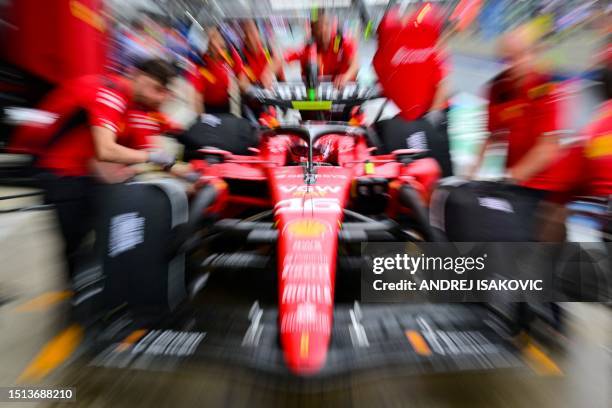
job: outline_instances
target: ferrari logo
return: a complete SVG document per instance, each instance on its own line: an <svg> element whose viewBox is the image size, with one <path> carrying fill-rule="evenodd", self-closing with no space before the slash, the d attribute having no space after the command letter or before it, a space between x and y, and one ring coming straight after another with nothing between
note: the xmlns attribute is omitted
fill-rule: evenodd
<svg viewBox="0 0 612 408"><path fill-rule="evenodd" d="M308 357L309 353L309 332L305 332L301 334L300 343L300 356L302 359L306 359Z"/></svg>
<svg viewBox="0 0 612 408"><path fill-rule="evenodd" d="M327 226L323 223L316 220L309 219L305 220L300 220L293 223L288 226L288 231L296 237L305 238L313 238L318 237L324 234L327 230Z"/></svg>

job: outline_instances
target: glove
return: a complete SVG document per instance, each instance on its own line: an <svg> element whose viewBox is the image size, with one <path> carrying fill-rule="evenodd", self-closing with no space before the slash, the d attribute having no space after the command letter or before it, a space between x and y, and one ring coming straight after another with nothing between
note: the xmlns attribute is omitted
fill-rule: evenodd
<svg viewBox="0 0 612 408"><path fill-rule="evenodd" d="M196 182L200 179L201 175L199 172L193 171L184 175L183 178L187 181L191 183L195 183Z"/></svg>
<svg viewBox="0 0 612 408"><path fill-rule="evenodd" d="M153 151L149 153L148 162L156 164L161 166L164 170L168 170L174 165L176 161L175 157L163 151Z"/></svg>
<svg viewBox="0 0 612 408"><path fill-rule="evenodd" d="M256 98L257 93L259 89L259 88L252 84L249 84L243 91L245 95L254 98Z"/></svg>
<svg viewBox="0 0 612 408"><path fill-rule="evenodd" d="M439 125L444 121L444 117L445 113L443 111L439 110L433 110L428 112L425 116L425 118L429 123L435 127Z"/></svg>
<svg viewBox="0 0 612 408"><path fill-rule="evenodd" d="M519 184L518 183L518 181L512 176L512 172L510 170L506 170L506 171L503 176L501 181L506 184L513 185Z"/></svg>

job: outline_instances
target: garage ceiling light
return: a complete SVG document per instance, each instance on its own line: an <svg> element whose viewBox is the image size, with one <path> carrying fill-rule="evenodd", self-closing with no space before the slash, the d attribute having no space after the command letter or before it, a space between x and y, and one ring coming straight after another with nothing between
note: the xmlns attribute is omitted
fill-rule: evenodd
<svg viewBox="0 0 612 408"><path fill-rule="evenodd" d="M351 3L351 0L294 0L290 1L284 0L270 0L270 3L273 10L286 10L291 9L295 10L304 9L309 9L314 7L331 8L346 7L350 7Z"/></svg>

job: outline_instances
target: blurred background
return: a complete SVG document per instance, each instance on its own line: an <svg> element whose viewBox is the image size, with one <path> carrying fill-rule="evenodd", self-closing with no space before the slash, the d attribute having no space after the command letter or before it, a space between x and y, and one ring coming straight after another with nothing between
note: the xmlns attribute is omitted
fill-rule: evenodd
<svg viewBox="0 0 612 408"><path fill-rule="evenodd" d="M324 8L342 33L356 40L359 63L357 82L374 85L377 81L371 60L378 46L376 29L385 12L396 5L404 12L422 5L420 1L347 0L0 0L0 224L0 387L22 383L25 374L37 363L46 374L35 383L77 386L78 406L273 406L474 406L612 407L612 313L608 305L575 303L564 305L569 321L566 334L555 338L552 345L522 350L523 369L479 373L425 372L413 367L410 374L381 371L350 374L329 381L313 382L268 378L248 370L196 363L182 365L180 370L124 370L120 367L103 369L70 355L51 354L45 360L35 359L54 341L73 343L76 339L56 337L65 320L70 294L66 289L57 223L53 210L42 203L39 189L30 180L26 169L30 158L4 151L19 115L37 115L21 108L32 108L63 80L82 75L108 72L125 73L142 57L160 57L176 63L184 72L197 63L209 45L205 27L216 25L227 41L239 49L243 43L237 20L253 19L265 44L280 54L301 46L309 36L309 21L315 8ZM563 104L564 127L577 133L592 121L602 98L598 90L597 73L602 53L610 46L612 2L605 0L490 0L474 1L444 0L436 2L449 22L460 4L464 9L460 23L445 38L449 67L449 137L455 174L466 174L487 134L486 83L501 72L505 64L496 54L499 36L527 23L540 33L538 64L563 85L569 96ZM187 98L190 85L183 77L171 84L175 94L161 109L174 121L186 127L196 116ZM602 240L601 234L584 218L570 217L567 224L569 241ZM491 146L481 170L481 177L500 177L504 172L505 146ZM299 66L285 64L283 71L286 80L300 80ZM392 117L398 110L389 102L382 117ZM372 103L369 115L374 116L381 103Z"/></svg>

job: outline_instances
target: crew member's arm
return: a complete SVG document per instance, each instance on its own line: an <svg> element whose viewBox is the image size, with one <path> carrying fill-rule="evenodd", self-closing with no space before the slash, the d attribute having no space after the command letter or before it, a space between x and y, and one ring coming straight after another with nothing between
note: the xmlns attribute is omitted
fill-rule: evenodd
<svg viewBox="0 0 612 408"><path fill-rule="evenodd" d="M303 60L308 48L307 46L303 46L301 49L293 50L284 53L283 57L282 58L282 62L285 64L292 64L296 62L300 62L301 67L303 71L303 67L304 68L301 64L302 60ZM301 75L304 75L304 72L301 72Z"/></svg>
<svg viewBox="0 0 612 408"><path fill-rule="evenodd" d="M275 48L268 66L267 69L271 74L273 78L277 78L282 80L283 74L283 61L281 57L280 58L281 53Z"/></svg>
<svg viewBox="0 0 612 408"><path fill-rule="evenodd" d="M92 137L96 159L102 161L129 165L150 162L166 166L170 165L174 162L174 158L162 152L148 152L123 146L117 143L117 134L125 117L127 106L127 99L120 93L111 88L101 87L98 91L95 99L89 107L89 114Z"/></svg>
<svg viewBox="0 0 612 408"><path fill-rule="evenodd" d="M135 176L138 172L133 166L127 166L123 164L107 162L103 162L98 160L92 160L89 164L90 173L95 176L99 180L107 184L122 183Z"/></svg>
<svg viewBox="0 0 612 408"><path fill-rule="evenodd" d="M497 105L495 85L492 85L488 92L488 98L489 102L488 107L488 114L487 127L489 134L480 147L475 161L469 169L466 175L467 179L472 179L477 175L484 160L484 157L488 148L494 139L498 138L498 136L503 130L502 125L499 121L498 116L499 108Z"/></svg>
<svg viewBox="0 0 612 408"><path fill-rule="evenodd" d="M303 54L305 53L306 47L302 47L304 48L291 50L284 54L283 59L285 63L292 63L297 61L301 61Z"/></svg>
<svg viewBox="0 0 612 408"><path fill-rule="evenodd" d="M264 69L260 76L259 80L264 88L270 88L273 84L274 80L282 77L282 58L278 57L279 53L275 53L270 56L270 60L267 65Z"/></svg>
<svg viewBox="0 0 612 408"><path fill-rule="evenodd" d="M483 163L485 154L490 144L490 137L487 137L484 141L480 147L475 161L469 169L466 175L467 179L473 179L477 175L479 170Z"/></svg>
<svg viewBox="0 0 612 408"><path fill-rule="evenodd" d="M343 49L343 59L342 64L348 66L346 70L335 78L334 83L336 87L340 87L344 86L347 82L354 81L357 76L359 69L359 62L357 56L356 47L352 40L345 38L342 45Z"/></svg>
<svg viewBox="0 0 612 408"><path fill-rule="evenodd" d="M338 75L334 81L335 87L340 87L344 86L348 82L355 80L359 70L359 64L357 58L354 58L351 63L348 69L342 74Z"/></svg>
<svg viewBox="0 0 612 408"><path fill-rule="evenodd" d="M168 147L164 146L163 137L168 132L176 131L180 129L179 125L174 123L162 113L156 112L133 111L128 114L127 121L129 125L127 131L121 138L122 147L123 146L145 152L166 152ZM150 165L145 165L141 164L129 166L122 164L106 162L95 160L92 164L92 172L105 182L110 183L122 182L140 173L153 170ZM188 164L175 163L169 170L170 173L181 178L185 178L193 172L193 168ZM171 158L173 155L166 155Z"/></svg>
<svg viewBox="0 0 612 408"><path fill-rule="evenodd" d="M448 107L448 87L446 79L442 79L438 85L436 91L431 110L435 111L444 110Z"/></svg>
<svg viewBox="0 0 612 408"><path fill-rule="evenodd" d="M168 145L165 141L174 134L182 131L182 127L167 116L160 112L131 112L127 119L131 124L129 129L130 131L128 137L124 138L129 147L141 150L147 150L153 152L167 152L176 155L174 148ZM175 176L183 177L194 170L188 163L175 163L168 171Z"/></svg>
<svg viewBox="0 0 612 408"><path fill-rule="evenodd" d="M204 79L198 70L200 68L196 67L190 71L186 74L186 78L187 82L191 84L190 91L190 95L189 99L191 103L192 108L197 115L204 113Z"/></svg>
<svg viewBox="0 0 612 408"><path fill-rule="evenodd" d="M97 160L125 164L133 164L144 163L148 161L148 153L145 151L132 149L121 145L116 142L116 133L106 127L94 126L92 129L92 134Z"/></svg>
<svg viewBox="0 0 612 408"><path fill-rule="evenodd" d="M246 73L242 72L237 75L237 81L241 92L245 92L251 85L251 82Z"/></svg>
<svg viewBox="0 0 612 408"><path fill-rule="evenodd" d="M232 70L236 78L237 84L239 88L240 92L244 92L251 86L251 82L246 72L245 65L240 55L236 50L232 48L231 50Z"/></svg>
<svg viewBox="0 0 612 408"><path fill-rule="evenodd" d="M201 114L204 113L204 98L203 93L197 91L195 88L191 87L191 101L192 107L197 116Z"/></svg>
<svg viewBox="0 0 612 408"><path fill-rule="evenodd" d="M441 46L437 46L435 58L437 65L437 79L438 83L432 106L430 110L434 111L439 110L444 110L447 108L449 95L448 88L448 78L450 71L447 54Z"/></svg>

